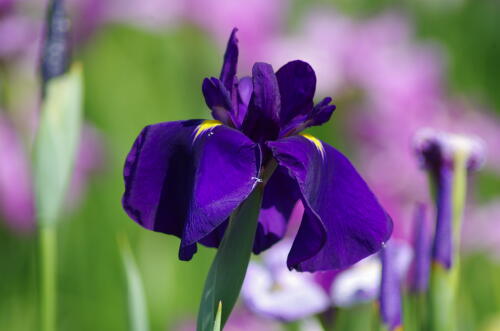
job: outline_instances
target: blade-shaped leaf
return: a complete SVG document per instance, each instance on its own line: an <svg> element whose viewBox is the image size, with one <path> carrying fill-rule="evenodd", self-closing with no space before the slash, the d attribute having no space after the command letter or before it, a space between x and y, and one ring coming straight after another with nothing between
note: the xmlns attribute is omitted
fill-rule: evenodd
<svg viewBox="0 0 500 331"><path fill-rule="evenodd" d="M129 244L127 238L124 234L118 241L124 267L127 283L128 303L130 326L130 331L149 331L149 326L147 308L141 277Z"/></svg>
<svg viewBox="0 0 500 331"><path fill-rule="evenodd" d="M221 327L223 327L228 318L237 299L245 276L252 250L263 193L263 187L258 185L252 193L232 215L226 232L209 271L206 281L199 309L197 327L198 331L213 331L217 306L220 301L224 308L221 314Z"/></svg>
<svg viewBox="0 0 500 331"><path fill-rule="evenodd" d="M34 168L35 188L39 224L47 225L56 221L63 204L66 190L70 181L80 135L82 95L82 70L80 65L75 65L68 73L49 80L47 87L46 96L42 105L40 124L36 141L34 160Z"/></svg>
<svg viewBox="0 0 500 331"><path fill-rule="evenodd" d="M215 319L213 331L221 331L221 324L222 306L222 302L219 301L216 317Z"/></svg>

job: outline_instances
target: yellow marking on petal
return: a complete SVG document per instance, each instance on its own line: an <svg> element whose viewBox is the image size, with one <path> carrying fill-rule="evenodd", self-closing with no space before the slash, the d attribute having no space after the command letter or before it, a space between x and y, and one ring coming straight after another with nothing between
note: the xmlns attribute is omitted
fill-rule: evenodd
<svg viewBox="0 0 500 331"><path fill-rule="evenodd" d="M313 136L309 134L305 133L301 133L300 135L312 142L321 154L322 157L324 157L324 152L325 154L324 148L320 140Z"/></svg>
<svg viewBox="0 0 500 331"><path fill-rule="evenodd" d="M403 331L403 329L404 331L403 326L398 326L394 328L393 331Z"/></svg>
<svg viewBox="0 0 500 331"><path fill-rule="evenodd" d="M197 137L203 133L216 127L221 125L223 124L219 121L215 120L206 120L197 126L195 133L194 139L195 141Z"/></svg>

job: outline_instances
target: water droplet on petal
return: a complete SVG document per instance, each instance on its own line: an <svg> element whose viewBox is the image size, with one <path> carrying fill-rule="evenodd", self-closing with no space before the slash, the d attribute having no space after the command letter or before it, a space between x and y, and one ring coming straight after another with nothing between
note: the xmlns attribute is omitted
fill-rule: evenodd
<svg viewBox="0 0 500 331"><path fill-rule="evenodd" d="M256 181L258 183L262 183L263 181L261 178L257 177L252 177L252 180Z"/></svg>

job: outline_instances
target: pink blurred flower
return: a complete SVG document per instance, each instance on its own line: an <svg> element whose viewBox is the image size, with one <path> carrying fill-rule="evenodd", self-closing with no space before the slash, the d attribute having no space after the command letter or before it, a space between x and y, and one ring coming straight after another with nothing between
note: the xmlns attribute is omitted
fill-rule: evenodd
<svg viewBox="0 0 500 331"><path fill-rule="evenodd" d="M403 15L393 12L385 13L365 20L357 20L336 11L324 9L307 14L296 34L284 37L280 36L268 47L277 64L300 56L318 69L318 90L324 94L333 92L338 99L350 101L339 108L339 112L348 112L348 124L352 137L354 156L361 171L395 222L394 236L407 237L414 201L430 201L425 173L420 170L411 150L412 137L421 127L429 127L450 132L479 135L485 140L487 149L492 151L485 166L500 175L500 150L494 146L500 139L500 121L491 114L475 106L449 96L443 75L445 67L443 52L439 47L428 42L424 43L416 40L409 20Z"/></svg>
<svg viewBox="0 0 500 331"><path fill-rule="evenodd" d="M4 115L0 112L0 161L0 208L0 218L4 219L8 227L17 232L29 232L35 229L35 205L30 161L28 155L28 148L23 144L18 133ZM76 208L85 191L89 177L102 168L104 151L102 138L96 129L87 124L82 129L82 135L72 179L70 185L65 207L66 211Z"/></svg>
<svg viewBox="0 0 500 331"><path fill-rule="evenodd" d="M470 251L484 252L491 256L495 260L500 261L500 235L498 231L500 224L500 199L496 199L478 207L471 206L464 216L463 231L464 235L462 241L463 247Z"/></svg>
<svg viewBox="0 0 500 331"><path fill-rule="evenodd" d="M235 309L230 316L224 328L224 331L244 331L248 330L271 331L282 331L285 329L278 323L268 319L264 319L252 313L245 308L241 306L236 306ZM188 320L181 323L176 327L173 328L173 330L178 331L191 331L196 330L196 322L193 320Z"/></svg>
<svg viewBox="0 0 500 331"><path fill-rule="evenodd" d="M221 46L225 45L227 37L233 27L237 27L241 48L253 50L239 55L244 68L251 67L248 64L261 61L266 50L264 46L273 39L282 28L283 28L287 10L287 1L283 0L248 0L244 1L222 0L186 0L185 15L187 19L208 31L218 40Z"/></svg>
<svg viewBox="0 0 500 331"><path fill-rule="evenodd" d="M31 177L31 170L29 164L29 158L23 144L14 128L4 115L0 113L0 215L14 231L22 232L32 230L34 227L33 217L34 219L33 191Z"/></svg>
<svg viewBox="0 0 500 331"><path fill-rule="evenodd" d="M105 3L106 20L116 22L127 23L147 28L159 29L171 26L177 23L182 15L184 6L184 1L180 0L139 0L108 0ZM93 0L100 2L104 2L99 0Z"/></svg>

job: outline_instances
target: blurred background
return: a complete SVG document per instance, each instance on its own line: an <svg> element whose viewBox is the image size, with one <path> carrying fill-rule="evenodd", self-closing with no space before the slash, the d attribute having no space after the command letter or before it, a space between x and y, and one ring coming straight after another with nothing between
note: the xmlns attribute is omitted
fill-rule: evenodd
<svg viewBox="0 0 500 331"><path fill-rule="evenodd" d="M126 216L121 207L123 162L135 138L146 124L192 118L210 118L200 89L203 77L218 76L227 38L233 26L239 27L240 52L239 75L249 74L254 61L270 62L276 70L290 60L301 59L310 62L318 75L317 99L331 95L338 108L329 123L310 132L348 155L394 219L396 239L410 240L413 210L417 202L429 203L428 182L412 149L412 137L418 129L426 127L480 136L489 151L485 167L471 181L463 235L462 280L459 293L461 328L465 330L500 330L500 75L500 2L493 0L410 0L402 1L254 0L242 1L218 0L69 0L67 6L73 23L73 57L84 67L84 125L72 184L67 198L65 216L58 229L58 324L60 330L126 330L128 326L126 280L116 236L128 235L143 280L151 330L189 330L195 318L205 276L215 251L203 247L190 263L177 260L178 238L143 230ZM0 325L2 330L36 330L37 321L37 240L34 214L30 161L40 104L38 66L46 2L39 0L0 0ZM262 321L278 331L281 325L270 320ZM365 306L350 308L357 317Z"/></svg>

